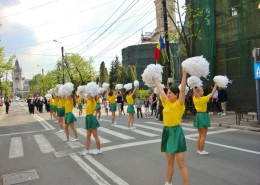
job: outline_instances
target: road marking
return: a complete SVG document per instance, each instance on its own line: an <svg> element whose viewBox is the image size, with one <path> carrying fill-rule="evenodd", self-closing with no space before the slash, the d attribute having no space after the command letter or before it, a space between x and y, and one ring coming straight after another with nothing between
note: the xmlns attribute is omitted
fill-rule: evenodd
<svg viewBox="0 0 260 185"><path fill-rule="evenodd" d="M136 146L155 143L161 142L161 139L154 139L156 140L141 141L129 143L116 145L112 146L104 147L100 150L104 151L108 151L118 149L131 147Z"/></svg>
<svg viewBox="0 0 260 185"><path fill-rule="evenodd" d="M75 148L80 148L85 146L78 141L69 141L67 142L66 142L70 147L74 149ZM64 141L65 139L66 141L66 136L64 132L60 133L61 132L55 132L56 135Z"/></svg>
<svg viewBox="0 0 260 185"><path fill-rule="evenodd" d="M23 149L23 145L21 137L12 137L11 140L9 154L9 158L14 158L23 157L24 155Z"/></svg>
<svg viewBox="0 0 260 185"><path fill-rule="evenodd" d="M215 134L219 133L230 132L239 130L237 129L221 129L223 130L211 131L207 132L207 135ZM194 133L196 134L191 134L185 136L187 137L191 137L189 138L193 137L197 137L198 135L198 133Z"/></svg>
<svg viewBox="0 0 260 185"><path fill-rule="evenodd" d="M38 119L39 121L42 125L42 123L46 125L49 129L54 130L55 130L55 127L54 127L46 121L36 114L34 114L35 119L39 118Z"/></svg>
<svg viewBox="0 0 260 185"><path fill-rule="evenodd" d="M260 155L260 152L246 149L241 148L237 147L230 146L217 143L211 142L206 141L207 144L209 144L222 147L236 150L246 152ZM188 137L186 137L186 139L191 140L197 141L197 139Z"/></svg>
<svg viewBox="0 0 260 185"><path fill-rule="evenodd" d="M139 130L135 129L131 129L130 131L135 132L133 133L138 133L138 134L150 137L153 137L158 136L158 135L151 133ZM113 125L113 127L116 127L124 130L128 130L130 129L128 127L121 125Z"/></svg>
<svg viewBox="0 0 260 185"><path fill-rule="evenodd" d="M197 129L190 128L184 127L182 127L183 130L192 131L197 131ZM164 126L164 125L159 123L153 122L144 122L147 123L160 126ZM181 123L181 125L182 125L182 124Z"/></svg>
<svg viewBox="0 0 260 185"><path fill-rule="evenodd" d="M162 128L157 128L149 126L142 125L140 124L135 124L137 123L133 124L138 127L139 127L151 130L155 131L162 132Z"/></svg>
<svg viewBox="0 0 260 185"><path fill-rule="evenodd" d="M27 134L40 132L49 131L47 130L44 129L44 130L31 131L23 132L10 133L6 134L1 134L0 136L4 136L17 135Z"/></svg>
<svg viewBox="0 0 260 185"><path fill-rule="evenodd" d="M91 156L87 155L86 157L85 155L85 158L99 169L111 179L117 184L122 185L130 185L114 173L108 169L100 163L97 161Z"/></svg>
<svg viewBox="0 0 260 185"><path fill-rule="evenodd" d="M78 134L79 134L86 138L86 130L82 128L77 128L77 130ZM110 143L111 141L104 138L100 136L98 136L101 144ZM92 141L96 141L95 140L93 136L92 134L91 139Z"/></svg>
<svg viewBox="0 0 260 185"><path fill-rule="evenodd" d="M91 177L97 184L102 185L109 185L109 183L104 179L94 170L85 162L77 155L75 154L70 154L70 156L83 170L91 176Z"/></svg>
<svg viewBox="0 0 260 185"><path fill-rule="evenodd" d="M40 134L38 135L34 135L34 137L42 153L50 153L55 152L55 150L49 142L44 135Z"/></svg>
<svg viewBox="0 0 260 185"><path fill-rule="evenodd" d="M125 140L135 139L136 138L123 134L122 134L118 132L102 127L99 127L98 130L99 130L106 133L110 134L116 137L118 137Z"/></svg>

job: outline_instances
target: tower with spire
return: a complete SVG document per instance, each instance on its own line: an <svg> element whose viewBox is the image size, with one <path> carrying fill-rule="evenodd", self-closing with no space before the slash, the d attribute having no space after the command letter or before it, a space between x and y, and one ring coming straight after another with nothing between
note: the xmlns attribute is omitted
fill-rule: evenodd
<svg viewBox="0 0 260 185"><path fill-rule="evenodd" d="M24 79L22 68L20 67L18 59L16 59L15 64L15 69L14 69L12 74L13 88L13 94L15 95L19 95L22 93L19 91L23 91L24 87L24 85L25 77Z"/></svg>

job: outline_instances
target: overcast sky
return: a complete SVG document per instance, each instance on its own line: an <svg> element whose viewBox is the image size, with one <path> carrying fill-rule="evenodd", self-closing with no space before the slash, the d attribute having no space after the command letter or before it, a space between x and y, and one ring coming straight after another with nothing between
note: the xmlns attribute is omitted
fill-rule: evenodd
<svg viewBox="0 0 260 185"><path fill-rule="evenodd" d="M42 67L45 73L49 70L54 69L56 63L61 57L61 44L64 48L65 53L78 53L85 58L94 57L94 67L98 70L101 62L105 61L106 67L110 68L110 62L115 59L116 54L121 59L121 49L131 45L139 44L142 32L153 32L156 27L155 16L156 18L154 0L60 0L0 0L0 22L2 26L0 29L0 46L5 48L5 53L7 58L12 55L16 55L20 65L22 67L25 78L32 78L33 75L41 73ZM54 39L61 43L53 42Z"/></svg>

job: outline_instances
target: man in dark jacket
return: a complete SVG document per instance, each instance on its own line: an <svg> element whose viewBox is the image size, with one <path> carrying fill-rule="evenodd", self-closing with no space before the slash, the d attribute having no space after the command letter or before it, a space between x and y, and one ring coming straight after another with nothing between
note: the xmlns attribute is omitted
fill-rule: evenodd
<svg viewBox="0 0 260 185"><path fill-rule="evenodd" d="M222 112L221 116L222 115L225 116L226 114L227 99L227 94L226 90L220 87L219 86L218 97L218 103L219 101L221 106Z"/></svg>

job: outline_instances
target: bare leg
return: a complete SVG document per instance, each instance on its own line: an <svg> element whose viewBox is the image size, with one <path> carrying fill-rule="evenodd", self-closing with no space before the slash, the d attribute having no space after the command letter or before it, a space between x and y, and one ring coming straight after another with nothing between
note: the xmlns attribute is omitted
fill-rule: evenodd
<svg viewBox="0 0 260 185"><path fill-rule="evenodd" d="M86 144L86 149L89 150L91 142L91 134L92 134L91 130L87 130Z"/></svg>
<svg viewBox="0 0 260 185"><path fill-rule="evenodd" d="M200 134L201 132L200 141L200 145L199 143L200 149L199 147L200 151L203 151L205 143L207 131L207 128L201 128Z"/></svg>
<svg viewBox="0 0 260 185"><path fill-rule="evenodd" d="M167 161L167 182L170 183L172 182L173 178L174 169L174 165L175 155L173 154L169 154L165 153L165 154Z"/></svg>
<svg viewBox="0 0 260 185"><path fill-rule="evenodd" d="M100 149L100 141L98 136L97 129L93 129L92 132L96 142L96 145L97 149L101 150Z"/></svg>
<svg viewBox="0 0 260 185"><path fill-rule="evenodd" d="M67 140L69 140L69 129L68 131L69 124L65 124L65 131Z"/></svg>
<svg viewBox="0 0 260 185"><path fill-rule="evenodd" d="M185 160L185 154L186 153L183 152L175 154L176 156L176 160L178 164L182 178L183 182L184 185L188 185L190 184L189 181L188 175L188 171L186 167Z"/></svg>
<svg viewBox="0 0 260 185"><path fill-rule="evenodd" d="M78 139L77 131L75 127L74 123L71 123L69 124L72 129L74 134L74 138L77 139Z"/></svg>

